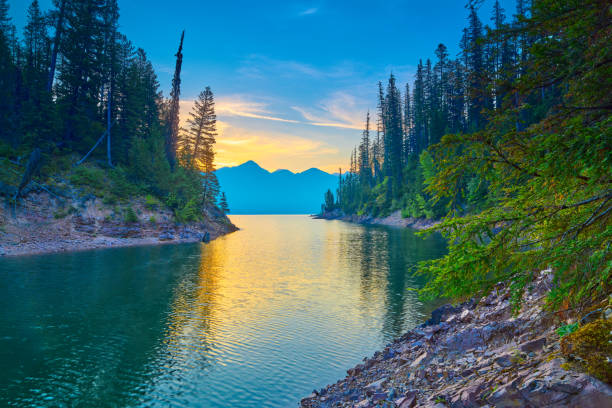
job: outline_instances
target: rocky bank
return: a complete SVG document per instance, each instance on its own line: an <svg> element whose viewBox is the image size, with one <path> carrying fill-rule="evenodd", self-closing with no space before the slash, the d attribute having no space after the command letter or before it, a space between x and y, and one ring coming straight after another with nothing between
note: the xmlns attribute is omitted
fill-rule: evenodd
<svg viewBox="0 0 612 408"><path fill-rule="evenodd" d="M439 222L423 218L403 218L401 215L401 211L396 211L385 217L374 217L367 215L345 215L340 209L312 216L317 219L338 220L369 225L383 225L395 227L407 227L420 230L426 229L435 225Z"/></svg>
<svg viewBox="0 0 612 408"><path fill-rule="evenodd" d="M328 407L353 407L357 408L386 407L410 408L414 407L453 408L494 407L556 407L605 408L612 407L612 386L576 369L575 365L567 360L567 353L555 329L568 322L568 316L562 313L551 313L543 309L543 300L551 284L552 274L545 271L540 276L525 299L519 314L513 314L507 290L501 285L489 296L456 306L446 305L433 312L430 320L407 333L360 364L348 370L346 378L322 389L303 399L300 404L303 408ZM612 310L609 304L588 317L604 323L609 331ZM612 355L603 358L609 374ZM608 346L598 352L609 353L611 336L608 332Z"/></svg>
<svg viewBox="0 0 612 408"><path fill-rule="evenodd" d="M227 217L216 208L211 207L204 210L201 221L187 224L177 224L171 211L160 206L147 204L144 198L133 198L126 203L109 205L93 195L83 196L76 194L65 197L57 197L45 191L30 192L25 199L20 200L18 206L14 207L3 202L0 208L0 256L8 256L82 250L96 248L195 242L206 241L237 230Z"/></svg>

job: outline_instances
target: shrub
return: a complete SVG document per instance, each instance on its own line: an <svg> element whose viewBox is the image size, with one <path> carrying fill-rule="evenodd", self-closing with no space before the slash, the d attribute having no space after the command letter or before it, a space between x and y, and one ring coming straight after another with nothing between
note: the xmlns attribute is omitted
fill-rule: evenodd
<svg viewBox="0 0 612 408"><path fill-rule="evenodd" d="M125 216L124 219L126 223L134 223L138 222L138 218L136 214L132 208L130 207L129 206L126 210Z"/></svg>

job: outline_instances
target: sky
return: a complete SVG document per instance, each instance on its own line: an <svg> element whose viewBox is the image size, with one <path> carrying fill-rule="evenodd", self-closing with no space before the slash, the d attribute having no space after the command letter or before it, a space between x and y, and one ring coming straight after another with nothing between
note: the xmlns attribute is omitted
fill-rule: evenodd
<svg viewBox="0 0 612 408"><path fill-rule="evenodd" d="M347 167L351 150L360 139L367 111L376 109L377 82L386 80L392 71L402 88L407 81L411 82L419 60L434 59L434 51L439 43L444 43L453 57L459 52L458 44L467 16L464 0L399 1L395 0L246 1L156 0L120 0L120 29L136 46L144 49L155 68L164 94L169 95L180 34L185 29L182 73L181 116L185 118L199 92L209 85L215 95L219 135L217 139L216 167L233 166L252 159L268 170L287 169L296 172L315 167L331 172ZM25 23L25 11L31 0L9 0L13 21L20 30ZM485 0L479 13L483 22L489 23L493 0ZM500 0L508 16L514 14L515 0ZM45 11L51 7L51 0L38 0Z"/></svg>

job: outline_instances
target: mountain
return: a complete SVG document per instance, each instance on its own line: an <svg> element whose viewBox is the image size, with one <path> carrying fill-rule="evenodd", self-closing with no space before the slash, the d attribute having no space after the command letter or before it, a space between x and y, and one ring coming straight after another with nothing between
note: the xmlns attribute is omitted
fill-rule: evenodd
<svg viewBox="0 0 612 408"><path fill-rule="evenodd" d="M312 168L300 173L294 173L288 170L282 169L271 172L264 169L253 161L248 161L238 166L221 168L216 171L222 190L226 193L230 209L232 214L312 214L320 212L321 205L325 191L330 188L335 193L338 183L337 175L330 174L316 168Z"/></svg>

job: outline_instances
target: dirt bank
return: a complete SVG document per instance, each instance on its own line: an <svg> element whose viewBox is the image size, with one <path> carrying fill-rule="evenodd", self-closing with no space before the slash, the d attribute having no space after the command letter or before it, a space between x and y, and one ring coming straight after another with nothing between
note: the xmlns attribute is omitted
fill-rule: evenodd
<svg viewBox="0 0 612 408"><path fill-rule="evenodd" d="M187 224L177 224L169 210L146 204L144 199L134 198L127 203L111 205L105 204L99 199L93 196L59 200L45 192L31 193L25 200L21 200L16 208L5 204L0 208L0 256L9 256L83 250L97 248L196 242L215 238L233 231L238 230L221 211L215 208L205 208L201 221Z"/></svg>

